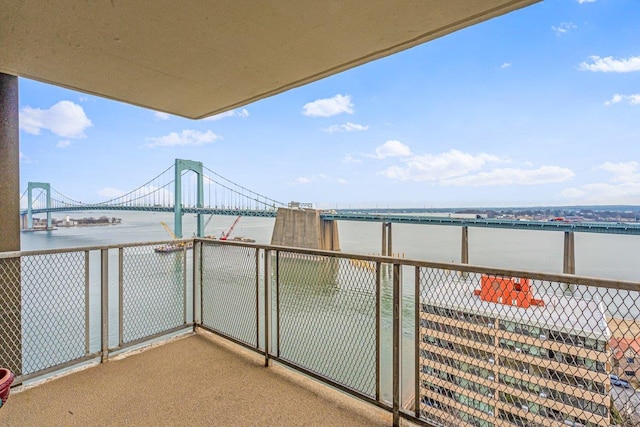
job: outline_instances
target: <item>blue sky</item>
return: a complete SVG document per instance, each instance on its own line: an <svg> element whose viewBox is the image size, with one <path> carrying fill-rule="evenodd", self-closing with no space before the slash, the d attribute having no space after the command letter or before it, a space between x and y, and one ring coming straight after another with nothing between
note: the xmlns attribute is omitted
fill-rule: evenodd
<svg viewBox="0 0 640 427"><path fill-rule="evenodd" d="M636 0L549 0L455 33L426 44L209 119L192 121L20 78L21 154L21 189L30 181L44 181L71 198L96 203L140 186L173 163L175 158L202 161L208 168L252 190L285 202L292 200L315 203L319 207L430 207L640 204L640 2Z"/></svg>

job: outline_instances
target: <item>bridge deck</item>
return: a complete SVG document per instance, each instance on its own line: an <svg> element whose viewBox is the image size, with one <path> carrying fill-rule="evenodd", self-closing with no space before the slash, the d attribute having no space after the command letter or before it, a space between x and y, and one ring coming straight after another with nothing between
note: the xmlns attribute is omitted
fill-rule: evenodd
<svg viewBox="0 0 640 427"><path fill-rule="evenodd" d="M449 226L509 229L518 230L532 230L613 234L640 235L640 224L620 223L540 221L524 221L505 219L469 219L416 215L397 215L361 213L348 213L336 212L334 213L321 213L321 219L329 220L379 222ZM252 217L266 217L275 218L277 213L276 209L270 210L244 209L209 207L198 208L192 207L183 207L181 212L191 214L214 215L226 215ZM88 211L105 211L109 210L159 212L174 212L173 207L155 206L96 206L86 205L74 208L66 207L60 207L45 209L33 209L32 214L51 212ZM26 214L25 210L20 214Z"/></svg>

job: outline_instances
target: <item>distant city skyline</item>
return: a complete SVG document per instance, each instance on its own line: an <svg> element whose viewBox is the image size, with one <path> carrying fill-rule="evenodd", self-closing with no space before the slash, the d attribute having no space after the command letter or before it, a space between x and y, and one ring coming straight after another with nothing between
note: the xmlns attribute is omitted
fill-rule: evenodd
<svg viewBox="0 0 640 427"><path fill-rule="evenodd" d="M515 206L640 205L640 25L640 2L630 0L560 0L543 2L454 33L418 47L210 118L194 121L20 78L20 148L21 191L29 181L45 181L68 196L87 202L103 201L140 186L173 163L175 158L202 161L207 167L241 185L278 200L310 202L322 208L411 207L444 208Z"/></svg>

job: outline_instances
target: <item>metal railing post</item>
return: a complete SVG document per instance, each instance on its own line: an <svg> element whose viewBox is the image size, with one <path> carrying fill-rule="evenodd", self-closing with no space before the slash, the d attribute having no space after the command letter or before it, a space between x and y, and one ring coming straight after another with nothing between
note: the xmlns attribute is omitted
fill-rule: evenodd
<svg viewBox="0 0 640 427"><path fill-rule="evenodd" d="M109 283L108 276L108 259L109 249L101 249L100 253L101 255L101 362L105 362L108 358L109 346L109 338L108 325L109 321L108 300L108 287Z"/></svg>
<svg viewBox="0 0 640 427"><path fill-rule="evenodd" d="M375 365L376 373L376 401L380 402L381 398L381 309L381 271L382 265L380 262L376 262L376 332L376 367Z"/></svg>
<svg viewBox="0 0 640 427"><path fill-rule="evenodd" d="M193 246L192 253L192 311L193 309L192 316L193 331L195 332L198 318L197 313L197 293L198 281L200 277L200 271L202 267L202 260L201 256L202 252L202 242L195 241Z"/></svg>
<svg viewBox="0 0 640 427"><path fill-rule="evenodd" d="M204 324L204 274L204 245L205 244L201 243L200 252L200 257L199 280L198 297L199 299L199 321L201 325Z"/></svg>
<svg viewBox="0 0 640 427"><path fill-rule="evenodd" d="M182 252L183 256L182 263L182 281L183 287L182 285L183 291L183 325L187 325L187 250L186 245Z"/></svg>
<svg viewBox="0 0 640 427"><path fill-rule="evenodd" d="M265 368L270 366L271 336L271 327L270 323L271 319L271 251L265 248L264 253L264 319L264 336L265 364Z"/></svg>
<svg viewBox="0 0 640 427"><path fill-rule="evenodd" d="M259 274L260 270L260 249L254 249L255 255L255 316L256 314L255 322L255 329L256 337L255 335L256 343L256 349L259 349L260 343L259 337L260 333L260 318L259 314L260 308L260 304L259 298L260 292L259 288L260 284Z"/></svg>
<svg viewBox="0 0 640 427"><path fill-rule="evenodd" d="M401 314L401 297L400 293L401 289L401 271L402 265L395 263L393 265L393 324L392 328L393 354L392 361L393 359L393 396L392 400L393 420L393 427L400 427L400 384L401 366L400 350L401 328L400 316Z"/></svg>
<svg viewBox="0 0 640 427"><path fill-rule="evenodd" d="M421 368L420 363L420 345L421 341L420 336L420 314L421 310L420 297L420 267L415 267L415 274L414 303L415 301L414 310L414 319L415 323L414 328L414 401L415 418L419 418L420 414L420 372Z"/></svg>
<svg viewBox="0 0 640 427"><path fill-rule="evenodd" d="M277 348L276 349L276 353L277 357L280 357L280 265L279 267L280 261L280 252L276 250L276 344Z"/></svg>
<svg viewBox="0 0 640 427"><path fill-rule="evenodd" d="M118 326L119 328L118 335L119 333L118 345L122 347L124 340L123 341L124 323L124 304L123 285L124 279L123 262L124 248L118 248L118 288L119 312L118 316L119 320Z"/></svg>
<svg viewBox="0 0 640 427"><path fill-rule="evenodd" d="M85 274L85 354L90 354L90 270L89 272L90 266L89 258L90 254L89 251L85 251L85 258L84 262Z"/></svg>

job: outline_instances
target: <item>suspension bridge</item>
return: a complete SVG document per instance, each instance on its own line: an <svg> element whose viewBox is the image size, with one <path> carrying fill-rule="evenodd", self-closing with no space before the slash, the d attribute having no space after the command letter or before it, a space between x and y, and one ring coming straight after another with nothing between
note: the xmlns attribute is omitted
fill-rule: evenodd
<svg viewBox="0 0 640 427"><path fill-rule="evenodd" d="M21 213L26 219L25 229L33 229L33 215L47 213L47 229L52 228L51 213L56 212L89 211L125 211L174 212L174 232L178 237L182 237L182 214L197 214L197 236L204 236L203 216L208 215L226 215L260 217L276 217L277 209L288 205L253 191L222 176L196 161L176 159L174 163L156 176L133 190L121 195L99 203L85 203L67 196L47 183L41 182L30 182L21 197L21 206L27 206Z"/></svg>
<svg viewBox="0 0 640 427"><path fill-rule="evenodd" d="M98 203L85 203L66 196L48 183L31 181L21 197L21 206L27 206L21 213L24 217L25 229L33 229L33 215L47 213L47 229L51 229L51 214L55 212L90 211L125 211L174 212L174 233L182 238L182 214L197 214L197 236L204 236L204 215L226 215L256 217L276 217L278 209L287 208L287 204L253 191L222 176L197 161L177 159L173 164L145 183L123 195ZM321 211L319 217L327 222L340 220L377 222L385 224L398 223L467 227L495 228L521 230L533 230L640 235L640 224L584 222L521 221L505 219L474 219L452 218L418 215L378 214L373 213L334 211Z"/></svg>

